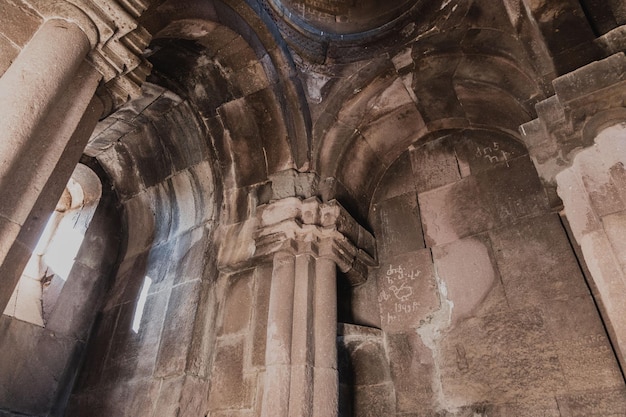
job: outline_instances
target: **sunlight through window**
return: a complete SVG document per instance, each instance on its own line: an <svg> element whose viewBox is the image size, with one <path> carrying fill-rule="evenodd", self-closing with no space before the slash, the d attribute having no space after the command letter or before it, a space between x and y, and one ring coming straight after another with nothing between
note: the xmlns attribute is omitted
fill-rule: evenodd
<svg viewBox="0 0 626 417"><path fill-rule="evenodd" d="M149 289L152 283L152 279L146 276L143 283L140 294L137 304L133 320L132 329L135 333L138 333L141 324L141 320L143 315Z"/></svg>

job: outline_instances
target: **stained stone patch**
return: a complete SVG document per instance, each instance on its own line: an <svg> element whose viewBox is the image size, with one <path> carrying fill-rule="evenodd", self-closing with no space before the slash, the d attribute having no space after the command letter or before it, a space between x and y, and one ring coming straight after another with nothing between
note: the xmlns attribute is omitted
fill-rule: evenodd
<svg viewBox="0 0 626 417"><path fill-rule="evenodd" d="M447 299L452 302L452 321L454 322L465 317L471 316L483 303L494 287L500 287L500 278L493 257L490 243L486 235L473 236L439 247L433 248L433 256L438 276L446 286L447 292ZM506 301L501 298L501 304L506 305Z"/></svg>
<svg viewBox="0 0 626 417"><path fill-rule="evenodd" d="M477 180L472 176L446 186L422 193L418 197L426 244L429 247L446 244L491 228L495 224L488 209L480 198Z"/></svg>

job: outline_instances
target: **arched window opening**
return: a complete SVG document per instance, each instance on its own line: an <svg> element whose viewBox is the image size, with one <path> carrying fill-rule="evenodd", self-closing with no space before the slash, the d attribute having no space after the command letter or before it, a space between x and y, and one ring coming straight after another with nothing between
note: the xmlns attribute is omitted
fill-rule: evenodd
<svg viewBox="0 0 626 417"><path fill-rule="evenodd" d="M61 197L49 219L41 236L4 312L4 314L20 320L44 327L58 300L65 283L70 275L73 265L101 196L102 186L96 174L84 165L79 164L65 188Z"/></svg>

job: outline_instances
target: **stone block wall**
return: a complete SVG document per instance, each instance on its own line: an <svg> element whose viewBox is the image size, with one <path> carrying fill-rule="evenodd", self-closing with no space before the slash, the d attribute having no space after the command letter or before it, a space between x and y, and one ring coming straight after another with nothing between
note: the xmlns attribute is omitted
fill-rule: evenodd
<svg viewBox="0 0 626 417"><path fill-rule="evenodd" d="M411 416L564 416L620 414L626 412L626 388L612 348L558 215L550 212L546 194L522 145L506 136L478 130L455 133L414 147L400 156L380 183L371 213L377 220L375 230L379 240L380 265L376 275L382 329L385 334L385 350L395 394L394 412L386 415Z"/></svg>
<svg viewBox="0 0 626 417"><path fill-rule="evenodd" d="M216 285L215 249L211 244L215 218L218 213L213 171L209 159L208 144L188 103L160 87L146 85L143 97L130 103L98 125L85 152L87 156L95 158L110 177L120 197L126 237L119 267L91 335L83 364L65 415L70 416L199 416L206 412L215 329Z"/></svg>
<svg viewBox="0 0 626 417"><path fill-rule="evenodd" d="M0 5L0 15L3 23L0 29L0 75L3 74L17 56L26 43L27 43L42 23L42 18L34 13L30 6L19 1L15 2L2 2Z"/></svg>
<svg viewBox="0 0 626 417"><path fill-rule="evenodd" d="M267 322L272 266L268 264L233 274L222 274L219 279L220 308L217 324L217 336L213 354L213 365L211 373L212 384L209 393L208 408L210 417L244 417L259 416L260 412L265 364L265 349L267 330Z"/></svg>

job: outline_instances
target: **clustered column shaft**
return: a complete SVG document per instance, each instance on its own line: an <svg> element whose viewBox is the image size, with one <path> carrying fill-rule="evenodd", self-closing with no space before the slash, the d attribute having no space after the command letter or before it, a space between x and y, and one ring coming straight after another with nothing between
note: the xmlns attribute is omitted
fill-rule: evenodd
<svg viewBox="0 0 626 417"><path fill-rule="evenodd" d="M333 260L316 256L310 253L295 254L281 251L274 256L271 288L270 293L266 355L266 377L262 416L280 416L299 417L320 416L329 417L337 414L338 386L336 337L337 321L336 290L336 266Z"/></svg>
<svg viewBox="0 0 626 417"><path fill-rule="evenodd" d="M271 280L266 345L266 369L261 417L332 417L338 415L338 368L336 340L337 324L337 270L352 271L356 264L363 265L363 261L372 262L372 258L353 244L359 237L368 235L336 202L325 204L314 198L302 201L296 198L289 198L260 208L258 216L262 220L256 238L257 255L271 257L273 265ZM360 267L357 281L362 283L363 273L367 268ZM348 237L339 229L349 224L346 233L353 235Z"/></svg>

